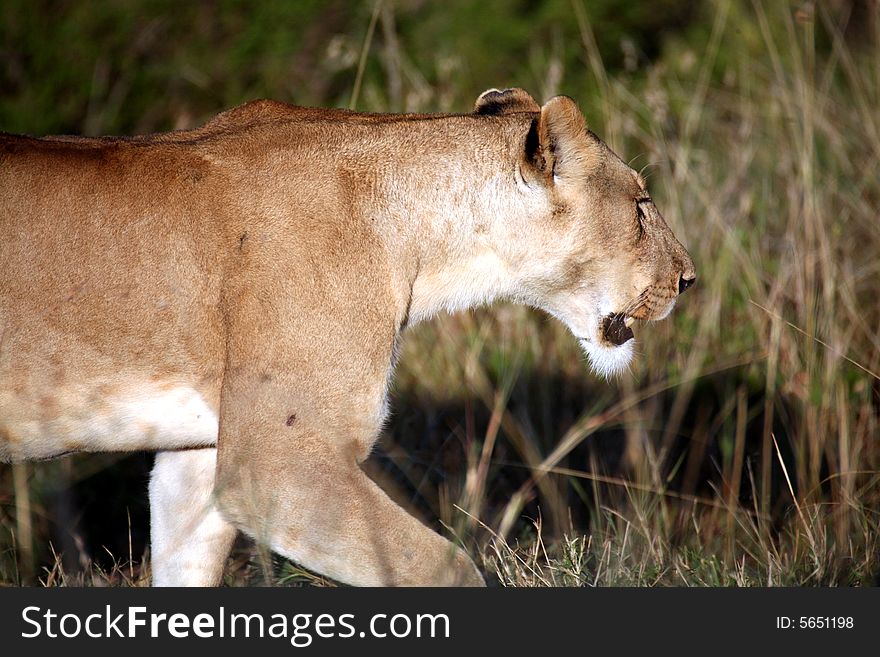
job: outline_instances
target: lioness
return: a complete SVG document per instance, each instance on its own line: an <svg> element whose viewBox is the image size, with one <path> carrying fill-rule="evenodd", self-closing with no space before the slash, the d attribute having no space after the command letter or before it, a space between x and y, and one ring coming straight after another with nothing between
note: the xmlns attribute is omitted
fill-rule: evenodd
<svg viewBox="0 0 880 657"><path fill-rule="evenodd" d="M543 309L568 325L596 370L607 375L626 367L633 355L633 320L663 319L695 278L694 263L658 213L641 179L589 130L574 100L559 95L541 107L522 89L490 90L480 96L471 115L389 115L302 108L261 100L227 111L197 130L134 138L0 137L0 460L42 459L77 451L158 450L150 485L153 584L159 585L216 585L238 529L313 571L355 585L482 585L483 579L469 556L399 508L358 468L373 446L387 413L387 393L402 329L436 314L507 299Z"/></svg>

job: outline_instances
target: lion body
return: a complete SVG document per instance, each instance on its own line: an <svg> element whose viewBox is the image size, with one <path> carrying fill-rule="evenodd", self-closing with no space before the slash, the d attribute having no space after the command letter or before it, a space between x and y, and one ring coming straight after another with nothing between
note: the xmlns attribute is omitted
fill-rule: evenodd
<svg viewBox="0 0 880 657"><path fill-rule="evenodd" d="M215 584L237 528L318 572L355 584L481 583L470 558L397 507L357 467L376 439L385 415L397 343L405 326L444 310L454 311L503 297L541 306L558 317L566 314L559 277L587 277L595 257L568 258L579 246L583 230L561 236L550 227L523 233L526 222L558 215L560 202L523 171L522 144L542 114L535 104L470 115L374 115L300 108L260 100L227 112L197 130L131 139L0 136L0 452L0 460L41 459L78 451L160 450L151 486L154 580L160 584ZM676 253L679 270L694 269L687 256ZM523 255L547 252L546 261Z"/></svg>

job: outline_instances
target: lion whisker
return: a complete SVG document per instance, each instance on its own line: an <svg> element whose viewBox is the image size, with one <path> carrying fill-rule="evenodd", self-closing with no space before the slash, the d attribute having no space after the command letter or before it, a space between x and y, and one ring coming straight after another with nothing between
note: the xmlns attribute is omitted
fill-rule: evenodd
<svg viewBox="0 0 880 657"><path fill-rule="evenodd" d="M635 312L643 306L649 295L649 291L646 289L631 301L619 312L615 313L615 317L620 318L626 315L630 315Z"/></svg>

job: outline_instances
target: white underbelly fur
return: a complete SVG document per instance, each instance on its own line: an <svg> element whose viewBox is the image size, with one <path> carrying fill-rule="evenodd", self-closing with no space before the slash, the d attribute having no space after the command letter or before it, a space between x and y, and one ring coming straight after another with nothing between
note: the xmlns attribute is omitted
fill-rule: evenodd
<svg viewBox="0 0 880 657"><path fill-rule="evenodd" d="M19 399L0 393L0 460L43 458L74 451L124 451L169 449L216 445L218 430L218 415L197 391L187 386L147 384L115 386L112 394L98 395L94 386L82 385L55 392L49 397L43 396L38 403Z"/></svg>

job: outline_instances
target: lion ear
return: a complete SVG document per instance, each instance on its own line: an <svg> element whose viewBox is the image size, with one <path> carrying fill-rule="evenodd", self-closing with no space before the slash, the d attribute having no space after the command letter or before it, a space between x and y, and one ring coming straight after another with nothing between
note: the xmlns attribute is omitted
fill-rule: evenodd
<svg viewBox="0 0 880 657"><path fill-rule="evenodd" d="M570 178L579 173L585 173L590 164L588 131L586 122L575 101L566 96L556 96L548 101L540 110L540 116L533 122L526 137L525 150L525 160L532 170L544 178L547 183L554 183Z"/></svg>
<svg viewBox="0 0 880 657"><path fill-rule="evenodd" d="M529 94L520 88L511 88L503 90L490 89L482 93L475 102L474 113L481 115L501 115L519 112L540 112L541 108Z"/></svg>

